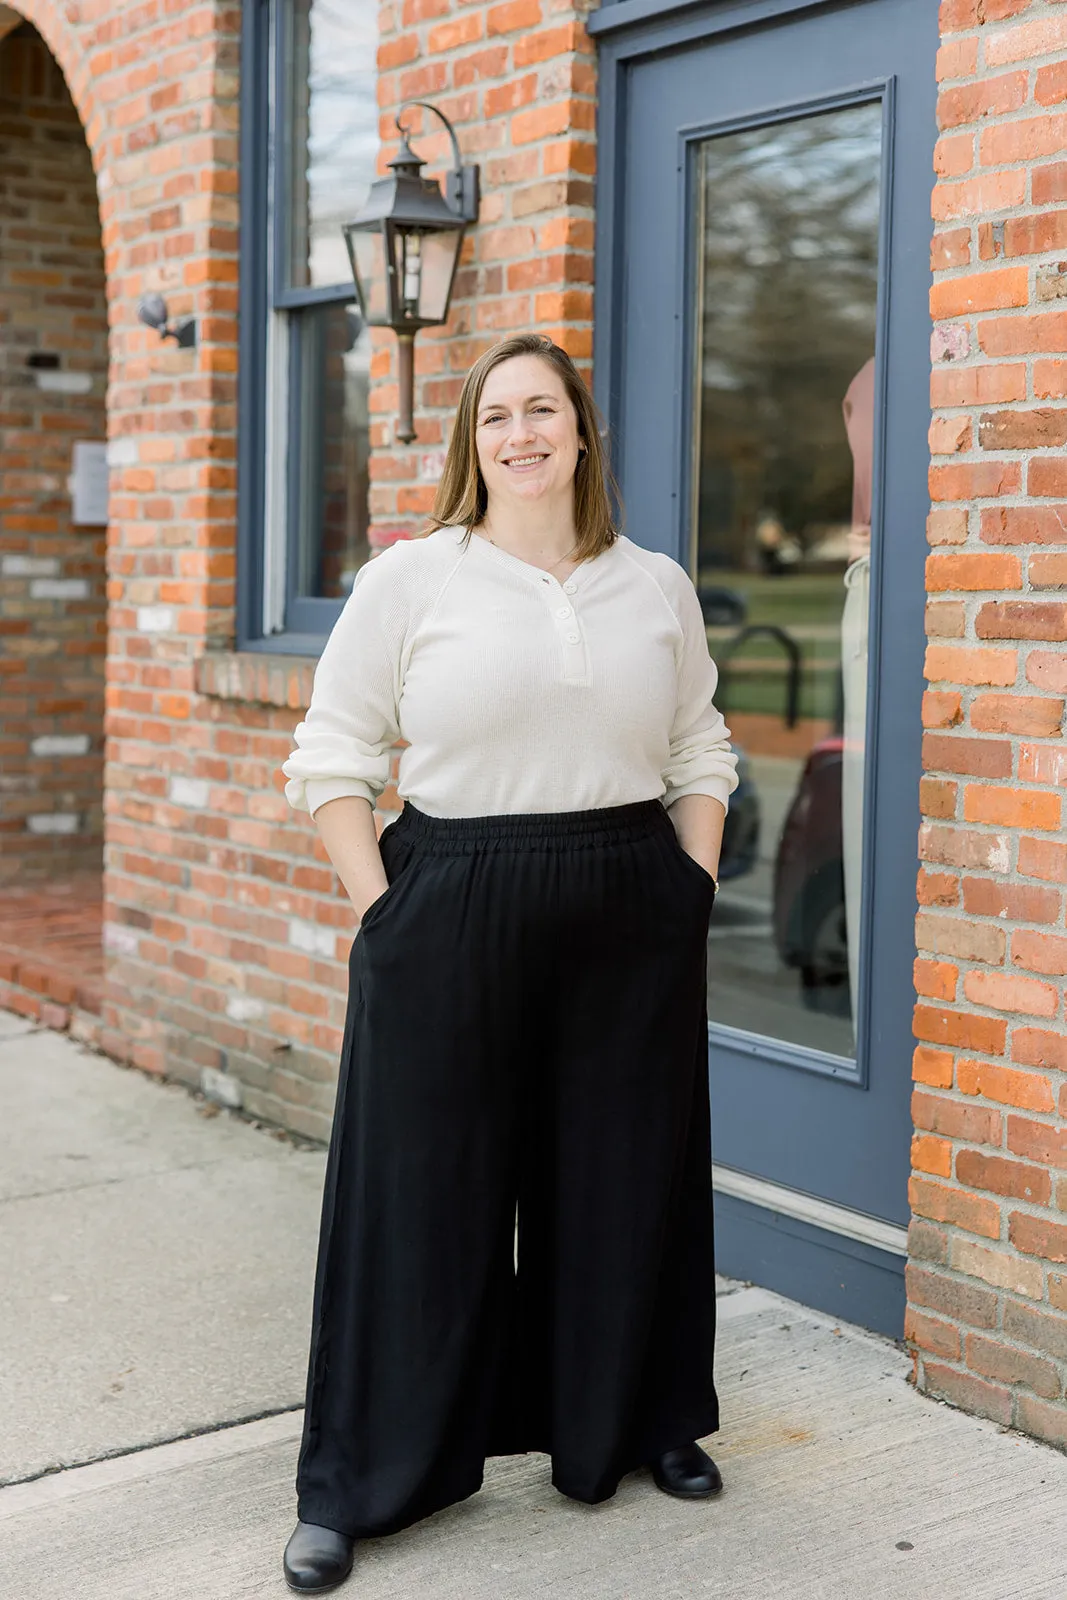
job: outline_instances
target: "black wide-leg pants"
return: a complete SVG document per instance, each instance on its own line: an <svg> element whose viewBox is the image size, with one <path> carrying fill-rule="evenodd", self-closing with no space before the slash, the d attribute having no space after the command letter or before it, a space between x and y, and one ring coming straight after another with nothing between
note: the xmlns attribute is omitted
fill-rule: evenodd
<svg viewBox="0 0 1067 1600"><path fill-rule="evenodd" d="M297 1475L299 1518L359 1537L393 1532L478 1490L486 1456L539 1450L551 1455L555 1487L590 1504L612 1496L622 1474L719 1426L713 1370L715 1320L705 961L713 879L682 850L663 805L655 800L586 812L433 819L408 806L380 841L389 887L367 912L350 954L350 993L325 1185L304 1428Z"/></svg>

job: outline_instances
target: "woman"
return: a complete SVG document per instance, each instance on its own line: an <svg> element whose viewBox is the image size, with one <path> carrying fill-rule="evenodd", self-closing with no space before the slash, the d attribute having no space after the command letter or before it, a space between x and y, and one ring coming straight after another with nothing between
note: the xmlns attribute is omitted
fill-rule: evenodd
<svg viewBox="0 0 1067 1600"><path fill-rule="evenodd" d="M694 1442L719 1425L713 1380L714 1286L706 1059L705 947L726 804L736 779L698 600L688 577L668 556L646 552L614 531L594 407L571 360L547 338L521 335L490 349L466 376L429 536L394 546L361 570L317 669L311 705L285 769L289 802L310 810L361 925L350 955L350 995L324 1197L304 1431L297 1476L299 1522L284 1555L289 1587L314 1593L345 1580L357 1539L395 1531L478 1490L487 1454L548 1452L557 1489L588 1504L612 1496L622 1474L648 1463L660 1489L688 1497L721 1488L717 1467ZM405 809L377 844L371 807L389 779L391 746L405 739L398 785Z"/></svg>

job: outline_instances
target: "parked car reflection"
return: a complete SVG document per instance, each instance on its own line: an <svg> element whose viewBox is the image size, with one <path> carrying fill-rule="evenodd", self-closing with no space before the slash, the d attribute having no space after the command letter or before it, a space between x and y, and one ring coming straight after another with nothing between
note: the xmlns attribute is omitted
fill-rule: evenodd
<svg viewBox="0 0 1067 1600"><path fill-rule="evenodd" d="M705 625L709 627L726 627L743 625L747 618L748 607L745 596L735 589L713 583L701 582L697 591L703 614Z"/></svg>
<svg viewBox="0 0 1067 1600"><path fill-rule="evenodd" d="M735 879L753 870L758 861L760 830L760 812L758 796L752 776L751 766L742 749L735 745L734 750L738 757L737 771L738 785L731 796L724 829L718 874L720 882Z"/></svg>
<svg viewBox="0 0 1067 1600"><path fill-rule="evenodd" d="M852 1053L852 1011L843 850L842 787L844 752L840 666L834 662L822 672L814 707L812 681L819 669L818 636L798 639L790 627L775 622L746 623L717 643L720 706L739 739L739 783L728 812L719 875L723 890L712 925L709 950L709 1004L716 1021L754 1033L766 1033L841 1056ZM753 693L754 673L739 654L750 642L771 644L771 655L756 655L764 678Z"/></svg>

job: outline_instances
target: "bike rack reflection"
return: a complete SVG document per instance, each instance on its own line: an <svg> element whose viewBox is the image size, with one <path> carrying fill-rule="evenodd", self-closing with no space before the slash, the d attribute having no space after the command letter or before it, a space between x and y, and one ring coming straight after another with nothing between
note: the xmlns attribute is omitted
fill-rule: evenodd
<svg viewBox="0 0 1067 1600"><path fill-rule="evenodd" d="M842 791L842 685L839 677L832 734L814 744L805 761L775 851L772 917L776 949L783 966L799 971L802 1000L806 1009L842 1017L851 1013L845 907L841 795ZM754 623L737 630L719 655L720 685L718 700L725 715L732 678L731 666L739 650L754 637L770 637L780 646L786 659L784 725L791 730L798 726L803 662L800 644L784 627L768 623ZM755 785L750 776L747 781L756 802Z"/></svg>

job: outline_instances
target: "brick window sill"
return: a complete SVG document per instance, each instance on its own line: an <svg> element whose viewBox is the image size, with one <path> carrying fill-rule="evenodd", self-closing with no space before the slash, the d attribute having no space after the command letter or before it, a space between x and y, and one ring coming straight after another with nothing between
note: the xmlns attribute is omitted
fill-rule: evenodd
<svg viewBox="0 0 1067 1600"><path fill-rule="evenodd" d="M195 666L195 686L198 693L211 698L291 709L298 712L305 710L310 701L316 658L287 655L272 655L255 652L209 651L197 659Z"/></svg>

